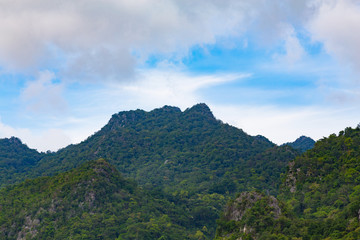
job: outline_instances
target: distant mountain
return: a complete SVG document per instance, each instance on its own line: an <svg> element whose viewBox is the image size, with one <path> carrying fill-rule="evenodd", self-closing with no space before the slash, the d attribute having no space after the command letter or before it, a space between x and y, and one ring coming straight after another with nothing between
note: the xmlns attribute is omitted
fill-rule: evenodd
<svg viewBox="0 0 360 240"><path fill-rule="evenodd" d="M288 145L294 148L294 149L301 150L299 151L304 152L308 150L313 148L315 144L315 142L312 138L304 136L301 136L293 142L290 142L283 145Z"/></svg>
<svg viewBox="0 0 360 240"><path fill-rule="evenodd" d="M13 137L10 138L0 139L0 188L4 185L8 185L25 179L24 174L28 173L32 167L36 165L43 155L39 153L35 150L29 148L24 144L22 143L20 139Z"/></svg>
<svg viewBox="0 0 360 240"><path fill-rule="evenodd" d="M280 188L281 192L277 199L266 197L262 194L251 194L251 206L248 200L249 193L241 193L240 198L230 201L222 217L218 222L217 239L249 239L253 238L260 239L360 239L360 127L353 129L348 127L337 135L333 134L316 142L315 147L309 150L289 163L289 168L284 178L284 182ZM236 219L232 216L241 216Z"/></svg>
<svg viewBox="0 0 360 240"><path fill-rule="evenodd" d="M103 159L95 161L90 161L78 168L52 177L42 177L5 188L0 190L0 239L128 239L199 239L194 237L196 232L191 236L192 230L190 226L186 229L178 224L186 213L169 202L163 199L157 199L145 191L136 186L134 182L123 178L117 170Z"/></svg>

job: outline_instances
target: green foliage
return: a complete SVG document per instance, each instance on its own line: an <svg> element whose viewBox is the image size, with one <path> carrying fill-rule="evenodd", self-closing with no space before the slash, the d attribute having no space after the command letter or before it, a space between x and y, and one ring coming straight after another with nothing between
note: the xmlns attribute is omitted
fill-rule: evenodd
<svg viewBox="0 0 360 240"><path fill-rule="evenodd" d="M0 190L0 239L14 239L27 236L32 239L160 239L199 239L191 236L196 234L198 229L190 226L186 229L182 225L181 216L189 214L170 202L156 197L138 187L134 182L123 178L119 172L102 158L98 160L89 162L79 168L51 177L44 177L26 181L20 184L10 186ZM206 239L204 233L202 239Z"/></svg>
<svg viewBox="0 0 360 240"><path fill-rule="evenodd" d="M304 152L313 148L315 144L315 142L314 140L310 138L305 136L301 136L293 142L287 143L283 145L288 145L302 152Z"/></svg>
<svg viewBox="0 0 360 240"><path fill-rule="evenodd" d="M345 131L340 132L338 136L334 134L317 142L314 148L309 150L289 164L289 168L281 188L281 194L278 196L282 211L282 215L275 219L267 210L270 205L265 196L255 202L252 206L248 206L242 218L236 221L228 218L226 214L218 221L217 239L233 239L251 237L259 239L360 239L360 172L360 129L345 128ZM241 230L246 226L253 230L249 232ZM242 200L243 205L246 200ZM234 203L233 199L230 204Z"/></svg>
<svg viewBox="0 0 360 240"><path fill-rule="evenodd" d="M17 138L13 137L8 139L0 139L0 188L6 185L25 180L26 176L31 170L34 165L36 165L43 155L37 152L36 150L30 149Z"/></svg>

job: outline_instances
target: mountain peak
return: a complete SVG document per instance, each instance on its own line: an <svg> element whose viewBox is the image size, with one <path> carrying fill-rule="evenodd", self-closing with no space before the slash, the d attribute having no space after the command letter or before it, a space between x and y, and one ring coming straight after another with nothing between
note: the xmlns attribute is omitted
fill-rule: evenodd
<svg viewBox="0 0 360 240"><path fill-rule="evenodd" d="M215 119L215 118L212 112L208 106L204 103L200 103L193 106L194 107L189 108L184 111L185 114L200 114L208 117L211 118Z"/></svg>
<svg viewBox="0 0 360 240"><path fill-rule="evenodd" d="M161 108L154 109L152 112L162 112L175 113L179 113L181 112L180 108L172 106L166 105Z"/></svg>
<svg viewBox="0 0 360 240"><path fill-rule="evenodd" d="M301 151L302 152L304 152L314 147L315 143L315 142L312 138L304 136L301 136L294 141L295 142L290 142L283 145L289 145L295 149L297 149Z"/></svg>
<svg viewBox="0 0 360 240"><path fill-rule="evenodd" d="M144 118L146 113L144 110L136 109L138 110L124 111L120 112L116 114L113 114L107 125L104 128L110 127L112 129L118 127L123 127L130 124L134 123Z"/></svg>
<svg viewBox="0 0 360 240"><path fill-rule="evenodd" d="M96 172L101 172L106 170L107 171L115 171L115 168L109 163L104 159L102 158L98 158L100 159L90 161L86 163L85 162L85 166L88 166L86 167L92 169Z"/></svg>
<svg viewBox="0 0 360 240"><path fill-rule="evenodd" d="M17 145L21 145L23 144L21 140L18 138L13 136L9 138L7 138L1 139L1 140L10 144Z"/></svg>

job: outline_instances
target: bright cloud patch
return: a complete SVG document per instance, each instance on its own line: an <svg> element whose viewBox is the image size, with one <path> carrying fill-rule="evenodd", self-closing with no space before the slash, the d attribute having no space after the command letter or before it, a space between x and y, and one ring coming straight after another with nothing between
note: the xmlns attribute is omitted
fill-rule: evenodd
<svg viewBox="0 0 360 240"><path fill-rule="evenodd" d="M121 79L132 74L136 64L146 59L151 54L161 54L170 57L178 57L185 56L193 45L215 44L218 38L232 38L236 41L247 31L257 31L262 34L262 38L279 40L286 30L282 27L286 21L299 22L311 12L308 1L292 1L285 6L281 0L271 1L271 5L265 1L252 0L242 1L233 0L219 1L215 0L183 1L169 0L161 1L153 0L121 1L107 0L102 1L92 0L69 1L71 0L53 1L39 0L19 2L4 0L0 12L0 30L2 34L0 41L0 62L2 66L12 69L56 68L61 70L63 76L72 79L92 80Z"/></svg>
<svg viewBox="0 0 360 240"><path fill-rule="evenodd" d="M230 106L218 105L213 105L214 114L225 122L240 128L249 134L254 135L262 135L268 138L276 144L280 144L293 141L298 137L302 135L310 136L316 140L326 137L333 133L337 133L347 127L356 127L357 123L352 119L360 119L360 108L356 107L341 109L343 108L326 107L314 106L310 107L280 108L275 106L237 105Z"/></svg>
<svg viewBox="0 0 360 240"><path fill-rule="evenodd" d="M28 147L36 149L44 152L48 150L55 151L62 147L66 146L72 142L68 135L63 132L65 131L58 129L48 129L44 131L38 131L34 132L29 129L23 128L14 128L10 126L3 124L0 120L0 138L10 137L15 136L21 139L24 143L28 145Z"/></svg>
<svg viewBox="0 0 360 240"><path fill-rule="evenodd" d="M66 109L66 103L62 96L63 89L63 85L58 83L53 82L55 76L52 72L46 71L40 73L38 78L34 81L28 83L28 84L21 94L21 98L29 110L39 113L46 113L48 114L62 112Z"/></svg>
<svg viewBox="0 0 360 240"><path fill-rule="evenodd" d="M339 59L353 66L356 70L360 69L360 44L359 46L360 38L360 6L359 1L351 0L343 0L339 1L326 1L321 7L317 16L309 24L313 39L322 42L329 53L334 55Z"/></svg>

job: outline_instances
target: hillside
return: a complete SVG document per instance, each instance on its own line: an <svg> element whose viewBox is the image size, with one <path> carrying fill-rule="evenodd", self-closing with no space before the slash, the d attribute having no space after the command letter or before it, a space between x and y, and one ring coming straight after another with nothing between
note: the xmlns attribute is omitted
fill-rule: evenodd
<svg viewBox="0 0 360 240"><path fill-rule="evenodd" d="M261 210L254 204L246 209L246 214L251 218L229 218L229 211L237 213L236 207L246 204L246 200L234 200L228 203L228 207L220 220L217 235L218 239L232 239L237 236L247 237L259 239L360 239L360 189L359 185L360 177L360 127L353 129L348 127L337 135L333 134L316 142L315 147L298 157L290 163L281 188L281 193L276 201L281 202L283 215L277 218L268 218L274 210L270 203L263 205L262 209L268 209L271 213L261 214ZM254 231L243 231L245 225ZM252 219L257 221L249 221Z"/></svg>
<svg viewBox="0 0 360 240"><path fill-rule="evenodd" d="M35 150L29 148L24 144L17 138L14 137L10 138L0 139L0 187L24 180L27 173L36 165L43 155L39 153Z"/></svg>
<svg viewBox="0 0 360 240"><path fill-rule="evenodd" d="M316 219L317 222L313 229L310 228L311 234L326 237L331 236L341 238L346 236L350 239L358 239L360 231L359 219L360 199L359 182L360 184L360 127L353 129L348 127L337 135L333 134L326 138L322 139L316 143L313 149L308 151L291 163L284 186L282 197L292 204L294 212L299 216L305 219Z"/></svg>
<svg viewBox="0 0 360 240"><path fill-rule="evenodd" d="M292 233L293 229L291 229L292 226L290 217L284 203L272 196L268 196L260 192L252 191L254 192L244 192L240 194L233 200L228 203L222 216L217 222L218 226L215 239L220 240L247 239L292 239L287 237L283 234Z"/></svg>
<svg viewBox="0 0 360 240"><path fill-rule="evenodd" d="M99 159L85 164L80 167L53 177L42 177L5 188L0 191L0 239L196 239L196 229L189 225L185 228L186 221L181 221L188 216L171 203L163 199L158 199L136 186L134 182L123 178L117 170L103 159Z"/></svg>

